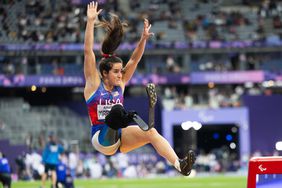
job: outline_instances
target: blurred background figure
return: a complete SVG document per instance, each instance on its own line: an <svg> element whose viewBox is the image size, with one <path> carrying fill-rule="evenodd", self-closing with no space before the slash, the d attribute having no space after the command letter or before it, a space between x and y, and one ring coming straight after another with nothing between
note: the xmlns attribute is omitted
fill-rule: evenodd
<svg viewBox="0 0 282 188"><path fill-rule="evenodd" d="M0 182L2 183L3 187L4 188L11 188L11 171L10 166L8 160L2 152L0 150Z"/></svg>
<svg viewBox="0 0 282 188"><path fill-rule="evenodd" d="M71 170L60 158L60 160L56 168L57 181L56 182L56 188L74 188L73 178L71 174ZM64 155L63 153L62 155Z"/></svg>
<svg viewBox="0 0 282 188"><path fill-rule="evenodd" d="M56 187L57 177L56 170L58 165L60 161L59 159L59 155L64 151L64 149L62 145L57 143L57 139L53 131L48 134L49 139L44 149L42 156L42 161L45 167L44 172L42 175L42 188L46 188L45 187L46 180L49 175L51 175L52 188L54 188Z"/></svg>

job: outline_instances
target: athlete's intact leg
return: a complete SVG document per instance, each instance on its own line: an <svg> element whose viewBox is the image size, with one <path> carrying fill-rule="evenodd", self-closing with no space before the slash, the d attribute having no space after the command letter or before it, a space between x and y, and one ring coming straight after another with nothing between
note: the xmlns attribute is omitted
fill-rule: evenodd
<svg viewBox="0 0 282 188"><path fill-rule="evenodd" d="M143 131L137 126L130 126L123 129L122 130L121 142L120 151L124 153L126 153L133 150L138 148L146 144L151 143L155 149L158 153L160 155L166 159L172 164L174 164L177 159L178 161L178 158L175 152L166 139L159 134L156 130L157 129L153 128L147 131Z"/></svg>

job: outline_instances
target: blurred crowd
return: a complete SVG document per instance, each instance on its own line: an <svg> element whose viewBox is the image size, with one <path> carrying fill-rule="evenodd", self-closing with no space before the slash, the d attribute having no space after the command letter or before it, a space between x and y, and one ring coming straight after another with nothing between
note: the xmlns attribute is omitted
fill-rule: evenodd
<svg viewBox="0 0 282 188"><path fill-rule="evenodd" d="M147 146L141 150L140 149L132 153L126 154L118 153L112 156L106 156L97 152L91 153L84 153L76 151L66 151L60 154L56 172L58 181L65 182L61 180L63 177L68 179L69 184L64 184L64 188L73 188L75 184L75 179L82 179L121 178L149 178L167 176L174 177L179 175L169 163L161 158L153 151L151 147ZM199 151L192 176L196 173L206 174L207 173L230 173L247 174L248 161L248 157L239 161L235 153L230 153L229 149L224 146L223 147L211 150L208 154L203 151ZM4 185L11 185L11 181L22 180L26 181L41 180L41 177L44 171L43 157L38 150L34 150L29 153L24 153L16 159L17 166L15 170L11 168L9 159L4 154L0 152L0 170L1 182ZM279 156L279 152L275 151L272 153L263 153L259 151L255 151L251 157L270 156ZM60 187L59 183L56 187Z"/></svg>
<svg viewBox="0 0 282 188"><path fill-rule="evenodd" d="M119 153L112 156L106 156L97 152L91 153L76 152L70 151L65 152L60 155L60 161L67 166L68 172L72 177L73 179L80 178L84 179L91 178L97 179L100 178L130 178L166 176L179 176L178 172L174 169L172 165L160 158L150 146L134 152L131 152L127 154ZM217 173L228 172L237 172L241 171L246 174L249 159L247 158L240 161L234 153L231 153L229 149L224 146L220 148L214 149L208 153L201 151L198 152L194 170L198 173L204 173L213 172ZM32 152L19 156L17 164L18 164L18 170L17 175L18 179L25 180L40 180L41 175L44 171L44 167L42 163L42 156L38 151L34 150ZM251 157L265 156L263 155L274 156L279 156L278 152L264 154L259 151L254 152Z"/></svg>
<svg viewBox="0 0 282 188"><path fill-rule="evenodd" d="M170 167L163 161L157 158L157 154L153 152L146 153L142 153L126 154L119 153L113 156L109 157L99 153L85 153L69 152L65 152L60 155L60 161L67 166L72 177L77 178L99 178L106 177L110 178L117 177L125 177L129 178L146 177L156 174L164 174ZM28 180L35 179L40 179L40 174L42 174L44 170L44 167L42 163L42 159L41 155L36 151L32 151L34 152L25 154L22 160L24 164L24 168L18 168L21 169L18 173L20 179ZM171 171L174 169L171 167Z"/></svg>
<svg viewBox="0 0 282 188"><path fill-rule="evenodd" d="M225 86L217 86L213 83L208 83L207 87L195 86L187 88L188 87L174 86L167 86L161 87L161 99L162 105L165 110L175 110L196 109L209 108L213 109L222 108L228 108L244 106L242 99L243 95L253 96L257 96L262 95L269 96L273 94L273 92L271 89L262 87L261 84L246 83L245 85Z"/></svg>
<svg viewBox="0 0 282 188"><path fill-rule="evenodd" d="M263 70L282 75L282 56L280 52L272 53L267 53L258 54L250 53L239 53L227 54L225 53L213 55L211 54L191 55L190 61L185 60L185 55L167 55L145 56L142 60L135 76L143 76L147 74L176 74L180 73L189 74L195 72L204 72L213 71L217 72L230 71L244 71ZM61 56L48 56L50 57L40 56L35 57L31 56L20 56L16 57L0 56L0 62L2 65L0 68L0 74L13 76L11 75L80 75L83 71L83 58L79 56ZM127 55L124 59L128 59Z"/></svg>
<svg viewBox="0 0 282 188"><path fill-rule="evenodd" d="M106 156L97 152L91 153L63 152L60 156L60 161L67 166L68 172L74 179L79 178L87 179L88 178L134 178L145 177L168 176L179 176L178 172L174 169L172 165L158 156L150 147L146 147L145 149L127 154L119 153L113 156ZM198 156L195 167L196 172L200 173L203 172L237 172L242 166L239 160L226 149L220 148L207 154L202 152ZM18 179L25 180L41 180L41 175L44 171L44 166L42 163L42 155L37 151L35 150L30 153L26 153L17 159L18 169L17 175Z"/></svg>
<svg viewBox="0 0 282 188"><path fill-rule="evenodd" d="M266 41L272 44L280 44L282 32L281 33L282 2L273 0L250 1L246 0L227 1L215 0L185 1L167 0L122 1L116 0L100 0L100 7L104 9L100 17L109 18L108 12L113 12L128 22L127 34L124 39L124 43L135 43L138 39L142 30L143 18L149 18L153 25L152 29L156 37L147 44L156 47L158 43L169 43L182 42L187 43L201 41ZM0 6L0 44L25 44L38 43L45 44L54 43L77 44L83 43L85 26L86 12L85 4L80 1L66 1L50 0L46 1L32 0L6 0ZM197 71L223 71L246 70L263 70L276 71L282 69L281 60L281 53L270 52L264 53L223 53L211 54L205 53L188 55L184 54L180 55L167 53L159 55L145 56L142 60L138 69L138 73L156 73L160 74L175 73L189 73ZM69 56L62 54L52 56L26 55L24 53L18 56L0 56L1 69L0 74L11 75L19 74L28 75L65 75L80 74L83 69L83 56L75 54ZM98 28L95 33L95 41L98 45L103 39L103 31ZM123 59L129 59L128 55L124 55Z"/></svg>

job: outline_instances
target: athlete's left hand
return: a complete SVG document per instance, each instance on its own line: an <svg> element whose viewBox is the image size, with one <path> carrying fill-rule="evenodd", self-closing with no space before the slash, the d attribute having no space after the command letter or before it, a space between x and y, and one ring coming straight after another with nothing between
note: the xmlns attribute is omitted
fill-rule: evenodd
<svg viewBox="0 0 282 188"><path fill-rule="evenodd" d="M151 24L150 25L148 19L144 19L144 27L143 31L142 36L143 37L146 39L148 39L150 37L154 35L154 33L152 32L150 32Z"/></svg>

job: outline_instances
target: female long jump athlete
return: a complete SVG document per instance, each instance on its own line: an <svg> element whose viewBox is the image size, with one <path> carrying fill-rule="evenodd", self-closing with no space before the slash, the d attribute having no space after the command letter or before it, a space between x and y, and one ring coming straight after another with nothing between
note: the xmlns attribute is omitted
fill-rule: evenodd
<svg viewBox="0 0 282 188"><path fill-rule="evenodd" d="M121 59L115 55L115 51L121 42L124 32L124 25L117 16L112 15L110 21L101 20L99 25L106 29L106 35L101 47L102 58L99 63L99 71L96 67L96 58L93 51L94 35L94 28L95 22L98 22L98 16L103 9L98 10L98 2L90 2L87 7L87 20L84 43L84 72L86 83L84 90L84 96L86 101L91 122L92 144L96 150L106 155L112 155L116 153L119 148L121 152L126 153L147 144L151 143L158 153L160 155L169 161L181 173L186 176L190 174L195 158L193 151L189 151L184 159L179 159L167 140L158 133L154 127L144 132L138 125L134 126L128 126L128 122L132 121L132 114L127 113L122 106L124 100L123 95L126 83L130 80L144 52L147 39L154 34L150 32L151 26L146 18L144 21L144 28L140 40L125 67L124 67Z"/></svg>

